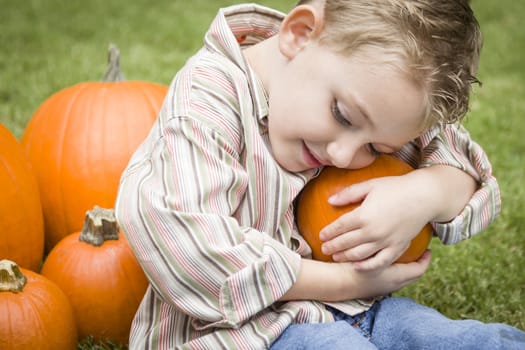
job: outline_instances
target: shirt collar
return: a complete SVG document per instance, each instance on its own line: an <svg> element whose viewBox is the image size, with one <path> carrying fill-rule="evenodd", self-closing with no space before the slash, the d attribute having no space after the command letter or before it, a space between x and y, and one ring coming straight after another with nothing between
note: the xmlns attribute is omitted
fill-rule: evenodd
<svg viewBox="0 0 525 350"><path fill-rule="evenodd" d="M254 101L254 110L255 116L266 131L267 117L269 112L268 99L267 93L260 79L247 63L242 54L242 48L252 45L271 37L278 33L281 23L285 16L282 12L266 7L254 4L241 4L220 9L205 37L206 46L210 49L219 52L227 57L239 67L247 76L249 89Z"/></svg>

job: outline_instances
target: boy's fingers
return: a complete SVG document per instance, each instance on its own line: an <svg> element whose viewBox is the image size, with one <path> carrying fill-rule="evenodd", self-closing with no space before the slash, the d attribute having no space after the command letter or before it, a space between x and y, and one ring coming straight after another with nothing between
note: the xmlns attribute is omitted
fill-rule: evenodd
<svg viewBox="0 0 525 350"><path fill-rule="evenodd" d="M380 251L375 255L371 258L360 261L354 262L354 268L358 270L365 271L371 271L377 269L383 268L390 265L395 263L395 261L398 257L395 256L390 249L387 248ZM414 269L425 271L427 269L431 259L431 255L428 249L417 261L407 264L412 264ZM405 262L404 266L408 266ZM416 278L420 277L418 274Z"/></svg>
<svg viewBox="0 0 525 350"><path fill-rule="evenodd" d="M335 194L330 197L328 201L331 205L338 206L346 205L352 203L362 202L370 190L369 181L365 181L360 183L351 185L344 188Z"/></svg>
<svg viewBox="0 0 525 350"><path fill-rule="evenodd" d="M330 240L340 235L352 232L353 233L360 227L360 223L358 219L358 212L359 208L354 209L354 210L347 212L334 221L329 224L322 229L319 236L321 240L326 241Z"/></svg>
<svg viewBox="0 0 525 350"><path fill-rule="evenodd" d="M354 262L354 269L362 271L372 271L377 269L381 269L392 264L395 259L392 255L389 249L383 249L378 251L375 255L367 259L360 261Z"/></svg>
<svg viewBox="0 0 525 350"><path fill-rule="evenodd" d="M344 262L348 261L353 262L357 262L362 261L373 256L378 250L377 244L374 242L370 242L366 243L362 243L352 248L340 251L336 251L332 253L327 253L332 255L333 260L337 262Z"/></svg>

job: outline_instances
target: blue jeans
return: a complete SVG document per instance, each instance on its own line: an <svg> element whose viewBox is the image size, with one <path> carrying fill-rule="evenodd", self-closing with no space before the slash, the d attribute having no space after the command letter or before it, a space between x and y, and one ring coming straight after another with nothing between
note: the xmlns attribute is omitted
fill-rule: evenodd
<svg viewBox="0 0 525 350"><path fill-rule="evenodd" d="M486 349L494 350L499 349L506 350L525 349L525 332L504 324L484 323L473 320L450 320L435 310L416 303L411 299L399 297L389 297L373 305L371 309L355 316L349 316L333 308L327 307L334 314L335 322L331 323L305 324L296 324L289 326L273 344L270 349L275 350L310 349L314 350L325 349L335 350L340 349L391 349L396 350L415 349L419 350L428 349L436 350L463 349L481 350Z"/></svg>

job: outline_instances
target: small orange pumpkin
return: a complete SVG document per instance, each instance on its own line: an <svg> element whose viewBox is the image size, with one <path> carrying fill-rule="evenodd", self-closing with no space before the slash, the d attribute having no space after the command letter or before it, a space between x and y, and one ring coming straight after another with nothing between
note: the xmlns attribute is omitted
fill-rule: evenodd
<svg viewBox="0 0 525 350"><path fill-rule="evenodd" d="M96 207L86 213L84 228L80 231L69 235L63 239L54 247L45 260L41 274L58 284L68 297L73 307L80 340L91 335L96 340L109 340L123 344L127 344L132 320L147 288L148 282L125 237L119 230L113 210Z"/></svg>
<svg viewBox="0 0 525 350"><path fill-rule="evenodd" d="M21 267L35 271L39 271L42 263L44 248L44 227L42 210L36 178L24 153L23 148L13 134L4 126L0 123L0 231L0 258L6 258L17 262Z"/></svg>
<svg viewBox="0 0 525 350"><path fill-rule="evenodd" d="M72 350L77 348L77 333L72 309L69 301L60 288L46 278L34 272L21 268L14 262L5 259L0 261L0 350L31 350L35 349L46 350Z"/></svg>
<svg viewBox="0 0 525 350"><path fill-rule="evenodd" d="M322 242L319 237L319 231L343 214L357 207L361 203L354 203L344 206L333 206L328 203L328 198L335 193L352 184L358 183L369 179L387 176L396 176L405 174L413 170L411 166L399 159L389 155L381 155L368 167L352 170L333 167L327 167L322 170L320 175L308 183L302 191L298 200L296 215L298 229L311 248L313 259L324 261L333 261L331 256L325 255L321 249ZM411 242L410 246L396 262L405 263L417 260L422 255L429 245L433 232L432 228L428 223Z"/></svg>
<svg viewBox="0 0 525 350"><path fill-rule="evenodd" d="M40 191L45 223L45 248L47 253L61 239L71 233L81 229L85 212L94 206L113 207L121 174L138 145L144 140L156 117L167 91L167 86L143 81L125 81L119 67L119 56L117 47L110 47L109 67L101 82L83 82L59 91L45 100L32 117L23 133L22 142L37 178Z"/></svg>

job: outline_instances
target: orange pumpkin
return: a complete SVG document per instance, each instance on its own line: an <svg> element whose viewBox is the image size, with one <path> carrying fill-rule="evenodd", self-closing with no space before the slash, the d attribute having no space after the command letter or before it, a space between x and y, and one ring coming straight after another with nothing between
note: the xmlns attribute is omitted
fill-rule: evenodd
<svg viewBox="0 0 525 350"><path fill-rule="evenodd" d="M124 81L118 65L118 50L113 46L110 50L110 60L108 69L102 82L84 82L64 89L47 98L33 115L23 134L22 143L36 174L40 191L45 223L46 253L62 238L71 233L81 229L85 212L94 206L113 207L121 174L138 145L144 140L154 121L167 91L167 86L143 81Z"/></svg>
<svg viewBox="0 0 525 350"><path fill-rule="evenodd" d="M61 349L65 350L77 348L77 335L73 313L70 303L60 288L46 278L34 272L23 268L19 268L17 264L9 260L0 260L0 349L5 350L52 350Z"/></svg>
<svg viewBox="0 0 525 350"><path fill-rule="evenodd" d="M63 239L54 247L45 260L41 274L58 284L68 297L73 307L80 340L90 335L97 340L109 340L123 344L127 344L132 320L149 283L131 250L126 239L120 232L112 209L105 209L96 207L86 213L85 224L81 232L77 232L69 235Z"/></svg>
<svg viewBox="0 0 525 350"><path fill-rule="evenodd" d="M413 170L411 166L399 159L392 156L381 155L369 166L364 168L351 170L332 167L327 167L323 169L320 175L307 184L301 193L297 205L297 224L300 232L312 249L312 255L314 259L324 261L333 261L331 256L325 255L321 250L322 242L319 237L319 231L343 214L357 207L361 203L354 203L344 206L332 206L327 201L330 196L350 185L374 178L389 176L403 175ZM409 247L396 262L405 263L417 260L422 255L429 245L433 232L431 227L428 223L412 241Z"/></svg>
<svg viewBox="0 0 525 350"><path fill-rule="evenodd" d="M37 182L21 145L12 133L0 123L0 258L6 258L17 262L21 267L35 271L40 271L44 250L44 225L41 205Z"/></svg>

